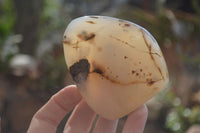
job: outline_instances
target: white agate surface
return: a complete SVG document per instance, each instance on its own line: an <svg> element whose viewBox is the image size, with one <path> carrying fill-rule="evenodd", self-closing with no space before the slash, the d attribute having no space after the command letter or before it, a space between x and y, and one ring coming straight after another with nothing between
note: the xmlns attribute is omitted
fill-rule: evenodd
<svg viewBox="0 0 200 133"><path fill-rule="evenodd" d="M102 16L85 16L73 20L68 26L64 34L63 40L64 50L66 62L73 79L76 83L83 98L95 112L105 118L113 120L124 116L136 109L160 91L168 82L168 70L164 58L157 42L149 32L140 26L128 21L110 17Z"/></svg>

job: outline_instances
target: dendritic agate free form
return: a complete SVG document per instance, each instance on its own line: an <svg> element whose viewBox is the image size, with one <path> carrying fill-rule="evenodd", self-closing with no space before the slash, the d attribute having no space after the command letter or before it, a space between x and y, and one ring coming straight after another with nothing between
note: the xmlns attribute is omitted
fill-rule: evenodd
<svg viewBox="0 0 200 133"><path fill-rule="evenodd" d="M136 24L120 19L103 16L85 16L73 20L68 26L64 34L63 39L64 50L66 62L73 79L75 81L82 96L91 108L98 114L107 119L116 119L124 116L133 111L159 92L168 82L168 70L162 53L156 41L148 31Z"/></svg>

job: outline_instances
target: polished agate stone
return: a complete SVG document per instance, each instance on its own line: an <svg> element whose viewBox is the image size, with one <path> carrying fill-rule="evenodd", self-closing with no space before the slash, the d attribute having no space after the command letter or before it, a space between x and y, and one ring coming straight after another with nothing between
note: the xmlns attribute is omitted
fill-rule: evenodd
<svg viewBox="0 0 200 133"><path fill-rule="evenodd" d="M66 62L70 73L84 99L93 110L98 114L107 119L113 120L125 116L142 105L156 94L163 88L165 87L169 80L167 67L162 53L157 42L147 30L136 24L122 19L103 16L85 16L74 19L68 26L64 33L63 40L64 50Z"/></svg>

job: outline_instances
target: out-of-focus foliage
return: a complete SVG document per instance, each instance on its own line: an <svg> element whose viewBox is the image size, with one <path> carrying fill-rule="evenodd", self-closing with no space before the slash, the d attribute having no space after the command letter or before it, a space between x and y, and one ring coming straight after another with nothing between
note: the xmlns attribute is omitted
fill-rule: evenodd
<svg viewBox="0 0 200 133"><path fill-rule="evenodd" d="M15 16L13 2L12 0L5 0L7 1L2 1L2 3L0 5L0 73L2 69L4 72L8 67L9 61L12 57L15 52L9 52L7 53L5 52L7 49L5 45L12 45L7 43L9 43L13 40L12 39L11 35L13 32L15 21ZM13 46L13 48L14 50L16 46Z"/></svg>
<svg viewBox="0 0 200 133"><path fill-rule="evenodd" d="M66 27L67 20L66 15L63 15L62 12L61 8L62 10L61 2L53 0L44 0L44 6L45 4L43 11L41 15L41 20L42 30L40 30L40 33L42 37L49 35L49 33L55 32L57 31L64 30L62 29L65 25Z"/></svg>
<svg viewBox="0 0 200 133"><path fill-rule="evenodd" d="M172 92L168 92L165 96L165 98L163 99L167 100L168 104L169 107L170 105L170 109L166 117L166 126L171 132L176 133L182 133L186 132L189 127L195 124L200 124L200 107L198 106L187 107L181 104L181 102L180 98L176 97Z"/></svg>
<svg viewBox="0 0 200 133"><path fill-rule="evenodd" d="M3 1L0 8L0 19L1 17L0 22L0 40L2 41L13 31L15 20L14 9L12 0L5 0L7 1ZM1 41L0 45L1 44L0 46L2 46L3 43Z"/></svg>

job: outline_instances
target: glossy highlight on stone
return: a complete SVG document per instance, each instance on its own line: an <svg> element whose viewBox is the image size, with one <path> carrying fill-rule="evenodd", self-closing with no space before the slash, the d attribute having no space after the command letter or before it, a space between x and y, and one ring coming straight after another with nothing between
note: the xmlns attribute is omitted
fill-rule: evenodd
<svg viewBox="0 0 200 133"><path fill-rule="evenodd" d="M155 95L163 88L165 87L169 80L167 67L164 58L157 42L149 32L140 26L131 22L117 18L102 16L84 16L73 20L68 26L64 34L63 39L64 50L66 62L73 79L76 83L82 96L91 108L98 114L107 119L113 120L124 116L133 111Z"/></svg>

